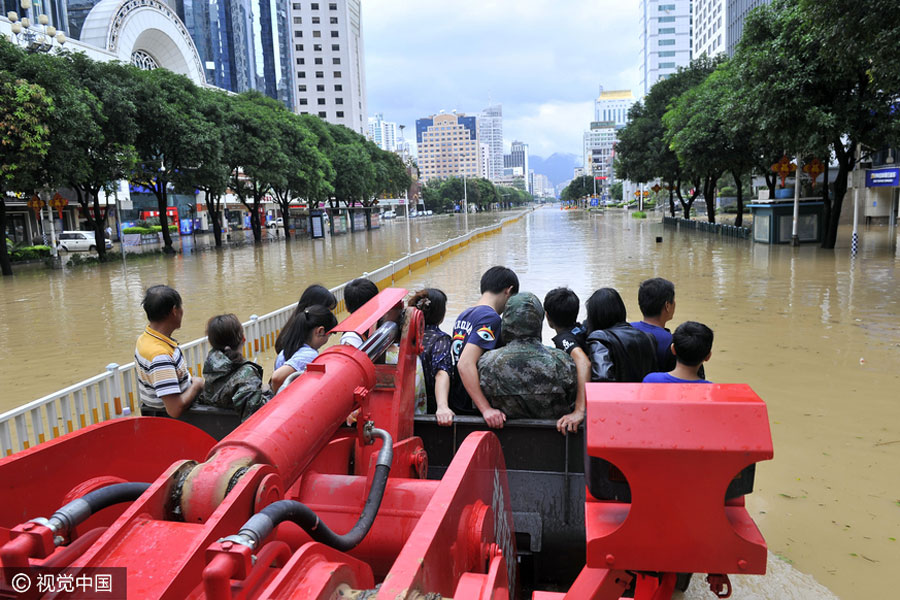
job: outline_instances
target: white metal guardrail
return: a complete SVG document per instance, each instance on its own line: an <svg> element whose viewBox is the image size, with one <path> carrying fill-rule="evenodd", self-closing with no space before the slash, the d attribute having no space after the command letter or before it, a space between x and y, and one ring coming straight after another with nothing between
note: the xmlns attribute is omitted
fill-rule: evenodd
<svg viewBox="0 0 900 600"><path fill-rule="evenodd" d="M139 408L135 362L124 365L109 364L104 372L9 411L0 415L0 457L9 455L90 425L115 418L139 414ZM480 228L391 262L373 272L362 274L382 289L422 267L468 245L471 241L500 231L505 225L522 217L526 211L504 219L493 225ZM254 315L243 324L246 341L244 353L248 359L273 349L276 337L291 315L296 304L292 304L261 316ZM209 345L205 337L180 345L192 374L202 374L202 366L209 351ZM343 292L346 283L331 289L337 300L336 313L345 312Z"/></svg>

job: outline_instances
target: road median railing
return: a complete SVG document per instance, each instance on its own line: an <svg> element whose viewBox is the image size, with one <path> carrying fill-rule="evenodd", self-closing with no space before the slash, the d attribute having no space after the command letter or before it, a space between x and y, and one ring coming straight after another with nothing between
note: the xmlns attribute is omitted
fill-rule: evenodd
<svg viewBox="0 0 900 600"><path fill-rule="evenodd" d="M703 221L665 216L663 216L663 226L689 230L696 230L719 235L725 237L744 239L750 239L751 228L726 224L714 223Z"/></svg>
<svg viewBox="0 0 900 600"><path fill-rule="evenodd" d="M9 455L90 425L112 419L140 414L135 362L124 365L108 364L104 372L16 408L0 415L0 457ZM465 247L472 241L501 231L504 226L519 219L530 211L524 211L489 226L482 227L403 257L362 276L371 280L381 290L432 262L437 262L454 251ZM250 359L274 350L275 339L292 314L296 304L292 304L260 316L253 315L243 324L246 340L243 354ZM202 366L210 348L206 337L202 337L180 345L192 375L202 375ZM331 289L337 300L336 313L345 313L344 294L345 283Z"/></svg>

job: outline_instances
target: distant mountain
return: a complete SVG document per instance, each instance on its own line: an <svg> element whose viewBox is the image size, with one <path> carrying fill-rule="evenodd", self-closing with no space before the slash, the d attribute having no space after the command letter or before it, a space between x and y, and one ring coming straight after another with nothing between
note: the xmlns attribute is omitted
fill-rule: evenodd
<svg viewBox="0 0 900 600"><path fill-rule="evenodd" d="M535 155L529 156L529 168L536 173L544 175L549 179L554 186L573 178L573 171L575 167L581 166L582 162L582 157L569 153L555 153L546 159Z"/></svg>

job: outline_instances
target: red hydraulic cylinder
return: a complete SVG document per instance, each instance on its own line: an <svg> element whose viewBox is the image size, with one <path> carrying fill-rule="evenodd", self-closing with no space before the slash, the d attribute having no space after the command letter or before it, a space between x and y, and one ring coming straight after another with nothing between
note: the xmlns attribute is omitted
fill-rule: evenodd
<svg viewBox="0 0 900 600"><path fill-rule="evenodd" d="M236 430L213 447L206 462L196 467L186 479L183 487L182 504L186 522L202 522L210 516L224 498L232 479L239 469L255 464L273 465L287 488L295 481L317 454L328 442L353 408L362 393L372 388L375 382L374 366L365 354L352 347L338 346L327 350L308 365L306 373L292 383Z"/></svg>

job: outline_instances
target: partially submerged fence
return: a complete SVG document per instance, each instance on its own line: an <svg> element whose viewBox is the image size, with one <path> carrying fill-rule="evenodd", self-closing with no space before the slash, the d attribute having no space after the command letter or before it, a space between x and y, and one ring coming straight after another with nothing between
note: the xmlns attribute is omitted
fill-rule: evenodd
<svg viewBox="0 0 900 600"><path fill-rule="evenodd" d="M109 364L104 372L14 409L0 415L0 456L6 456L95 423L140 413L135 362L124 365ZM480 228L391 262L373 272L362 275L375 283L380 290L418 269L468 245L472 241L500 231L506 224L520 219L526 212L503 219L494 225ZM291 315L296 304L292 304L260 316L253 315L243 324L246 340L243 352L248 359L272 350L276 337ZM192 374L202 375L202 366L210 348L205 337L180 345ZM331 290L338 302L335 312L344 312L344 283Z"/></svg>
<svg viewBox="0 0 900 600"><path fill-rule="evenodd" d="M663 225L669 227L675 227L681 229L702 231L726 237L745 239L750 239L751 228L717 223L710 223L706 221L692 220L663 216Z"/></svg>

